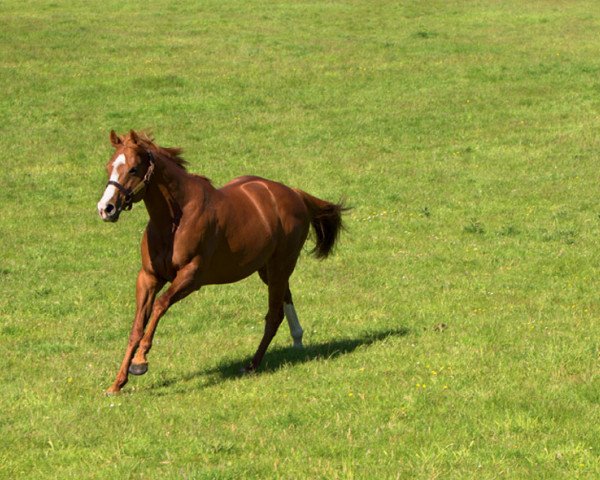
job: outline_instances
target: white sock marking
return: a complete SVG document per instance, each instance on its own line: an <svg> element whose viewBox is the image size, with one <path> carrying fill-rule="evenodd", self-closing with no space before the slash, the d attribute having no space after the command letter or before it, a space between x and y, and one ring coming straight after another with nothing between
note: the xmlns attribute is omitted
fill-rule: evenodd
<svg viewBox="0 0 600 480"><path fill-rule="evenodd" d="M294 347L299 347L300 349L303 345L302 344L303 330L298 319L295 309L293 304L289 303L284 303L284 310L285 316L288 322L289 329L294 342Z"/></svg>

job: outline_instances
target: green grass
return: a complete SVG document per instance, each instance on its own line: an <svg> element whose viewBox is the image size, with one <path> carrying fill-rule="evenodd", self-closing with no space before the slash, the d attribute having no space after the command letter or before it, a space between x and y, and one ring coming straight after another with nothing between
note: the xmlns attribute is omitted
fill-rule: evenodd
<svg viewBox="0 0 600 480"><path fill-rule="evenodd" d="M600 300L600 208L598 204L598 152L600 148L600 14L594 1L422 1L276 2L261 1L53 2L4 0L0 5L0 166L0 478L508 478L600 478ZM258 375L240 378L235 373L255 350L261 334L267 294L257 277L231 286L208 287L172 308L159 326L147 376L132 379L120 397L103 397L120 363L132 320L140 235L147 218L140 204L113 226L101 223L94 209L105 185L109 130L152 129L160 144L184 147L191 170L222 184L237 175L252 173L279 180L332 201L344 196L353 207L337 254L321 264L304 254L291 281L307 347L303 353L294 352L285 326L276 338Z"/></svg>

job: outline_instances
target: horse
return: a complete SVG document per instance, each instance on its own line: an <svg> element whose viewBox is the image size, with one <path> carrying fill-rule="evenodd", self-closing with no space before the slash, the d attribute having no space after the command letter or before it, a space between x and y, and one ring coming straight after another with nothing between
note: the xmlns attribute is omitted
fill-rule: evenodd
<svg viewBox="0 0 600 480"><path fill-rule="evenodd" d="M259 366L284 317L287 319L294 346L301 349L303 333L292 298L289 281L312 224L317 239L312 253L321 260L330 255L343 228L342 215L347 209L342 202L334 203L319 199L299 189L256 176L241 176L216 189L207 177L189 173L180 148L160 147L149 134L132 130L127 135L118 135L111 129L110 141L115 150L106 166L109 179L103 194L97 205L98 214L104 222L117 222L122 212L131 209L133 204L143 200L149 217L141 242L141 265L136 282L136 310L124 357L113 384L105 391L109 395L118 393L128 381L128 374L143 375L149 370L147 357L159 321L171 306L203 286L237 282L256 272L268 287L268 308L263 335L255 354L242 372L253 373ZM168 283L168 288L157 298L158 293Z"/></svg>

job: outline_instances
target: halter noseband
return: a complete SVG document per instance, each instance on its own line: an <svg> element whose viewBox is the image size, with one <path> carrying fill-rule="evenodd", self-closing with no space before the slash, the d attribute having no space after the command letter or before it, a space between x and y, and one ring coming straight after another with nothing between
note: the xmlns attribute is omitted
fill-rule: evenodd
<svg viewBox="0 0 600 480"><path fill-rule="evenodd" d="M124 196L123 210L131 210L134 197L147 187L151 179L155 165L153 154L149 151L147 151L149 158L149 167L142 181L132 189L126 188L117 181L109 180L106 185L114 185Z"/></svg>

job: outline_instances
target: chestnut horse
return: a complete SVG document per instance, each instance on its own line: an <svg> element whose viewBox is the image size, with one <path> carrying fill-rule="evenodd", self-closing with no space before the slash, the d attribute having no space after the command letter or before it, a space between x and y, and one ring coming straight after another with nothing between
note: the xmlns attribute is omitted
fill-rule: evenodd
<svg viewBox="0 0 600 480"><path fill-rule="evenodd" d="M109 180L103 195L97 206L99 215L104 221L117 222L122 211L131 209L133 203L143 200L149 215L149 220L141 241L141 265L136 284L136 312L125 355L113 385L107 390L107 394L118 393L128 380L128 373L142 376L148 369L147 357L158 322L170 306L204 285L236 282L256 272L268 287L268 310L263 337L253 358L244 371L250 372L257 369L285 314L295 346L302 347L303 332L294 307L289 286L289 280L312 224L316 234L315 256L323 259L331 253L342 226L343 205L321 200L304 192L273 181L251 176L238 177L217 190L206 177L187 173L180 149L159 147L148 135L131 130L125 137L110 131L110 139L115 151L107 165ZM154 301L157 294L168 281L170 286Z"/></svg>

